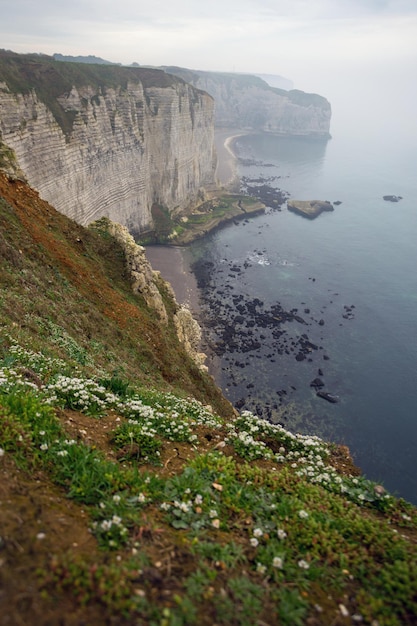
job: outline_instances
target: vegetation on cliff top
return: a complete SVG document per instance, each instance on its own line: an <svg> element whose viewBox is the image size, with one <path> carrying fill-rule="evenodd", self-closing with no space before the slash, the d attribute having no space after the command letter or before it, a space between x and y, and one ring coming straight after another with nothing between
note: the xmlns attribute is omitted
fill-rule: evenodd
<svg viewBox="0 0 417 626"><path fill-rule="evenodd" d="M21 181L11 182L0 173L0 521L0 573L3 623L73 624L226 625L276 625L415 624L417 613L417 509L359 475L346 450L313 437L296 435L247 413L237 415L210 379L193 364L177 340L172 321L162 329L140 296L132 294L121 248L105 231L84 229L52 209ZM176 305L165 290L165 303L171 319Z"/></svg>
<svg viewBox="0 0 417 626"><path fill-rule="evenodd" d="M57 100L58 97L70 92L74 86L79 87L91 86L98 91L111 88L116 89L120 88L126 89L128 82L142 83L144 87L170 87L181 81L180 77L175 77L157 69L67 62L59 61L50 56L37 54L18 54L0 49L0 83L5 82L12 93L21 94L26 94L34 90L39 98L51 111L64 133L68 135L71 131L74 118L74 112L64 110Z"/></svg>

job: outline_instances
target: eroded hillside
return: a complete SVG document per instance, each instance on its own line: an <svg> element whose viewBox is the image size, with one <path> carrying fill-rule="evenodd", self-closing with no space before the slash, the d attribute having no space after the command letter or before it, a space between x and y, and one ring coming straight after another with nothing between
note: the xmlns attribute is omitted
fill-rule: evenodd
<svg viewBox="0 0 417 626"><path fill-rule="evenodd" d="M149 269L133 263L135 273L143 271L161 296L168 318L159 315L139 276L132 280L132 261L118 231L104 221L87 230L54 210L23 182L0 176L0 623L52 625L239 625L243 626L376 624L390 626L415 623L417 615L417 512L413 506L388 494L383 486L367 481L352 463L348 450L312 437L297 435L248 413L236 414L206 373L190 357L177 337L173 314L179 310L167 285Z"/></svg>

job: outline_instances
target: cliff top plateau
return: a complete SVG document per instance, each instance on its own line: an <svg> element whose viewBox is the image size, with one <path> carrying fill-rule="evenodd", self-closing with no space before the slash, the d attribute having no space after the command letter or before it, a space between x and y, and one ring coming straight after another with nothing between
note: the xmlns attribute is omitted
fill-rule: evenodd
<svg viewBox="0 0 417 626"><path fill-rule="evenodd" d="M70 92L75 87L92 87L97 89L110 88L115 89L122 88L126 89L129 81L140 83L147 87L171 87L177 83L176 78L162 70L149 68L127 67L113 64L77 62L66 63L55 60L52 56L40 54L19 54L0 49L0 82L4 82L11 91L16 94L26 94L35 89L39 98L53 113L55 118L65 132L70 132L75 115L70 111L66 111L59 103L57 99L64 94Z"/></svg>
<svg viewBox="0 0 417 626"><path fill-rule="evenodd" d="M188 345L199 335L190 318L176 303L170 288L151 268L126 229L104 218L85 228L59 213L25 183L0 173L0 591L2 624L77 625L227 625L339 626L358 623L397 626L417 623L417 511L413 506L387 493L382 485L368 481L353 464L347 449L312 437L297 435L248 413L236 414Z"/></svg>

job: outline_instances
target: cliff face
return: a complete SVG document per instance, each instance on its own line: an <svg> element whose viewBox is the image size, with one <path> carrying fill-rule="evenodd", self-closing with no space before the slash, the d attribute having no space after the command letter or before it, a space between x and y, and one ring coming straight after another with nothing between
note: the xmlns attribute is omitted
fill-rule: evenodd
<svg viewBox="0 0 417 626"><path fill-rule="evenodd" d="M287 91L269 86L264 80L255 76L187 70L170 66L166 71L181 77L198 88L206 91L214 98L216 107L215 120L217 127L230 127L269 132L285 135L294 135L318 137L329 137L331 106L324 97L295 90Z"/></svg>
<svg viewBox="0 0 417 626"><path fill-rule="evenodd" d="M156 202L171 210L193 204L207 186L213 183L215 159L214 143L213 102L210 96L183 82L160 71L153 70L60 63L46 57L21 56L2 53L0 57L0 142L14 151L17 166L40 195L63 213L84 225L104 216L124 224L133 232L142 232L152 226L151 206Z"/></svg>

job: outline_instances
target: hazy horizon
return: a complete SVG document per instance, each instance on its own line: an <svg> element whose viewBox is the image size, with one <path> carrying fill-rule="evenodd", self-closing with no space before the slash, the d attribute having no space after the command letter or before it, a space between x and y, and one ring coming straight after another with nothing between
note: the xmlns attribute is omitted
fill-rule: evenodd
<svg viewBox="0 0 417 626"><path fill-rule="evenodd" d="M116 4L106 0L74 0L70 3L58 3L54 0L0 0L2 15L0 27L0 47L20 53L28 52L80 56L92 55L125 65L136 62L142 65L176 65L198 70L280 75L293 83L294 88L324 96L332 105L331 133L347 133L360 127L365 134L386 136L386 142L417 137L417 117L414 112L417 95L417 7L415 0L311 0L214 0L209 4L197 5L190 0L144 2L140 0L120 0Z"/></svg>

